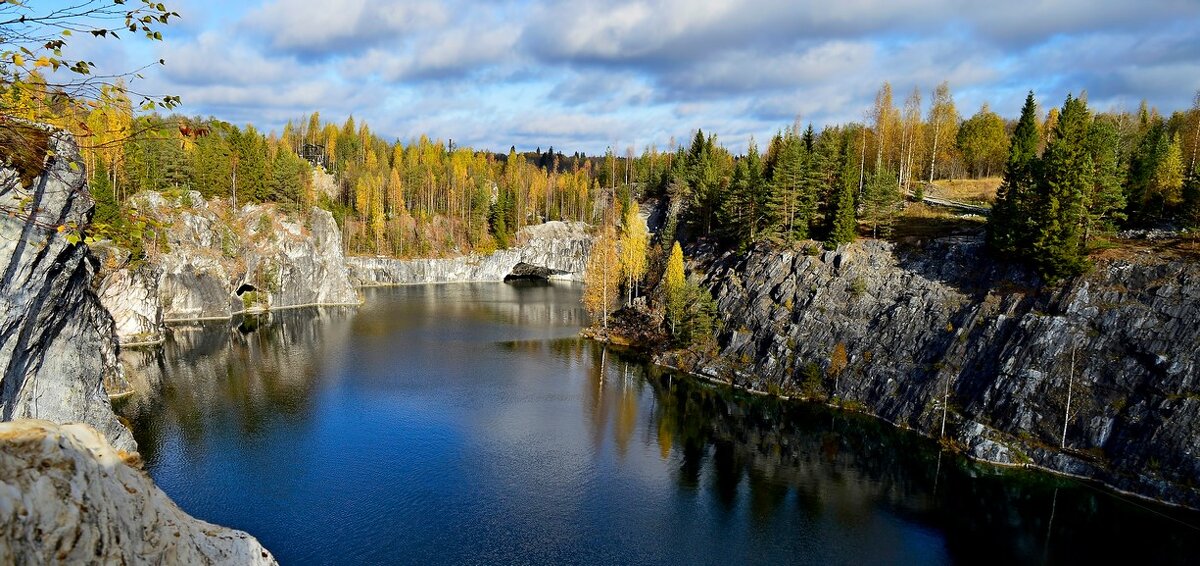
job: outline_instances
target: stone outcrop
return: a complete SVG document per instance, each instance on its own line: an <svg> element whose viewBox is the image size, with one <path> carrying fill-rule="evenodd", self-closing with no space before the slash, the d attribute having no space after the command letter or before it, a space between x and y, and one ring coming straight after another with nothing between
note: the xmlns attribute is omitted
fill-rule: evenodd
<svg viewBox="0 0 1200 566"><path fill-rule="evenodd" d="M360 286L371 286L458 282L498 282L510 275L518 264L524 263L534 267L549 270L551 279L581 281L593 240L586 230L586 224L554 221L523 228L517 235L516 246L486 255L472 255L450 258L400 260L387 258L349 257L347 261L353 283Z"/></svg>
<svg viewBox="0 0 1200 566"><path fill-rule="evenodd" d="M944 415L947 435L975 457L1003 464L1030 464L1064 473L1094 478L1117 488L1200 508L1200 264L1193 260L1159 258L1101 259L1090 273L1056 287L1044 287L1030 274L987 257L980 237L935 240L921 250L899 250L885 242L869 240L819 254L757 249L744 256L693 249L724 320L720 361L704 365L702 372L758 390L832 399L933 437L940 435ZM1071 399L1064 443L1063 431L1068 395Z"/></svg>
<svg viewBox="0 0 1200 566"><path fill-rule="evenodd" d="M227 318L242 312L274 309L306 305L357 304L360 300L348 277L343 256L340 232L330 212L314 207L300 221L284 214L274 205L247 205L231 211L224 202L206 202L196 191L169 196L150 192L135 195L130 202L139 212L165 226L166 239L163 251L151 250L145 264L135 269L119 268L106 274L100 286L100 296L115 318L123 342L153 341L162 334L162 322L189 320Z"/></svg>
<svg viewBox="0 0 1200 566"><path fill-rule="evenodd" d="M112 411L105 387L122 381L112 319L91 288L97 263L74 232L89 223L94 205L85 188L85 177L77 148L68 134L28 126L29 136L43 139L52 154L35 165L40 174L31 177L14 168L0 167L0 235L0 372L0 421L24 418L86 422L101 431L118 450L135 451L135 443L129 430L120 424Z"/></svg>
<svg viewBox="0 0 1200 566"><path fill-rule="evenodd" d="M0 564L100 563L111 564L276 564L273 556L250 535L197 520L179 509L144 473L128 464L93 427L82 424L58 425L42 420L25 420L0 424Z"/></svg>

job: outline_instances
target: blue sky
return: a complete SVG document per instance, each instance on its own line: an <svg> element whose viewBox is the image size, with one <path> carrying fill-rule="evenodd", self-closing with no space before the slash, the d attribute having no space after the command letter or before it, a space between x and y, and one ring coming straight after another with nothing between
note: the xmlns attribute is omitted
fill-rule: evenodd
<svg viewBox="0 0 1200 566"><path fill-rule="evenodd" d="M164 30L166 41L85 41L75 46L101 65L130 66L163 58L167 62L133 85L137 90L180 95L185 114L209 116L277 132L288 119L302 119L314 110L339 123L352 113L385 137L407 139L420 134L494 150L547 148L600 154L607 147L665 147L671 138L684 141L698 128L717 133L721 142L739 151L751 135L761 140L797 119L818 125L861 120L882 81L893 83L898 104L916 86L926 99L938 82L948 80L961 114L971 115L985 102L1004 116L1014 117L1030 88L1043 103L1059 104L1067 93L1086 89L1093 108L1136 108L1141 98L1165 111L1187 108L1200 84L1200 0L1085 0L976 2L943 0L734 1L730 0L500 1L486 2L398 0L172 0L166 3L183 17Z"/></svg>

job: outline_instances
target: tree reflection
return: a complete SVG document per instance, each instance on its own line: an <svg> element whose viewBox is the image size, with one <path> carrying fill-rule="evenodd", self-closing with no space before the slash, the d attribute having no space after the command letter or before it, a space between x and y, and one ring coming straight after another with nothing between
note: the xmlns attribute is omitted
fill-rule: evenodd
<svg viewBox="0 0 1200 566"><path fill-rule="evenodd" d="M1142 512L1112 496L1073 481L1040 473L999 469L942 452L935 442L874 418L815 405L749 394L646 365L614 349L592 346L585 402L597 449L611 432L620 458L631 443L629 431L640 427L648 432L646 442L664 460L677 461L674 478L681 491L707 493L716 508L727 515L744 513L753 525L764 528L783 513L799 513L813 521L829 521L843 529L862 529L884 512L943 532L949 552L958 560L978 561L980 549L988 549L987 560L1073 562L1088 559L1107 561L1124 555L1176 563L1200 546L1200 532L1152 512ZM1098 540L1130 540L1130 532L1154 541L1153 548L1138 545L1136 550L1086 542ZM640 405L637 401L640 386L648 388L650 397ZM1196 514L1184 513L1186 521L1198 523Z"/></svg>

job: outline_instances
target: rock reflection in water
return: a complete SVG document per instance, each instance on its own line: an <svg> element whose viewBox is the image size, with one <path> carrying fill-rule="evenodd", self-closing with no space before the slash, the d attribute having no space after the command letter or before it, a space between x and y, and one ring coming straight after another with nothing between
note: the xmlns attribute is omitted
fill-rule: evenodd
<svg viewBox="0 0 1200 566"><path fill-rule="evenodd" d="M282 310L256 315L240 316L231 321L203 321L172 326L167 339L160 347L126 348L120 358L135 393L115 402L117 410L140 433L173 434L177 428L191 446L202 446L204 435L217 433L210 426L217 421L248 437L254 437L269 421L279 419L300 423L310 416L315 380L325 365L337 361L336 354L350 337L354 307L324 307ZM139 450L147 461L153 460L163 438L144 438L138 435ZM163 417L174 418L174 423L161 423ZM149 426L148 420L155 420L157 426Z"/></svg>

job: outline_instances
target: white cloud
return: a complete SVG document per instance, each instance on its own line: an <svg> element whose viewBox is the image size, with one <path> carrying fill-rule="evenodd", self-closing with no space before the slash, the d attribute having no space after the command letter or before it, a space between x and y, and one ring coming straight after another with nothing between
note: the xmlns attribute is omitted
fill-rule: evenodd
<svg viewBox="0 0 1200 566"><path fill-rule="evenodd" d="M270 45L275 49L311 55L337 54L372 46L380 42L402 36L427 27L440 27L451 19L447 7L441 3L417 0L323 0L316 2L305 0L272 0L248 14L244 23L268 37Z"/></svg>

